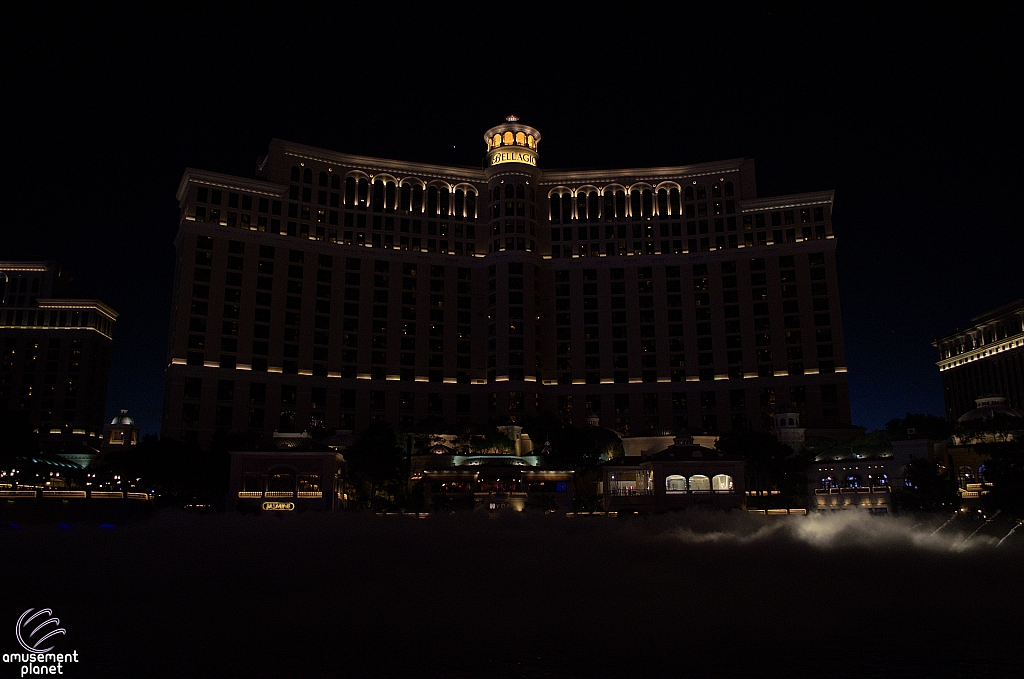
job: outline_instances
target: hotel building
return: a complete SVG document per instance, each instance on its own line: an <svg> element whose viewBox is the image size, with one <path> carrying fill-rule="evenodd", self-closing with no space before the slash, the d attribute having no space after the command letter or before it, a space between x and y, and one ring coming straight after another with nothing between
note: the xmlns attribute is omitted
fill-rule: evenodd
<svg viewBox="0 0 1024 679"><path fill-rule="evenodd" d="M113 327L118 314L101 301L67 298L68 275L54 262L6 262L0 262L0 383L0 407L25 414L29 423L38 430L44 447L83 443L94 448L99 448L104 424L104 411Z"/></svg>
<svg viewBox="0 0 1024 679"><path fill-rule="evenodd" d="M977 399L994 394L1003 397L1010 408L1024 409L1024 300L1019 299L973 318L970 327L933 342L939 353L938 365L942 378L948 421L955 422L966 413L975 409Z"/></svg>
<svg viewBox="0 0 1024 679"><path fill-rule="evenodd" d="M632 435L688 429L693 433L770 428L775 411L799 412L809 426L850 424L836 269L831 191L763 198L756 194L753 160L740 159L681 166L578 171L541 170L540 132L512 117L485 132L483 168L444 166L355 156L274 139L252 179L187 168L177 190L180 215L162 433L204 443L218 430L361 429L377 418L405 428L425 418L503 422L545 409L582 424L595 414L601 425Z"/></svg>

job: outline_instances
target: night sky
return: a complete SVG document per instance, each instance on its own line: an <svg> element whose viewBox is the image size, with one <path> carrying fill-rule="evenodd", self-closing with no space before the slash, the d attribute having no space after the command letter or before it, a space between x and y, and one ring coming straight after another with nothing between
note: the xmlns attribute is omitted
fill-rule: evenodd
<svg viewBox="0 0 1024 679"><path fill-rule="evenodd" d="M481 134L512 112L543 133L540 163L546 169L678 165L742 157L755 158L760 196L834 189L840 289L854 423L873 429L908 411L944 414L941 386L931 341L968 324L971 317L1024 295L1019 264L1024 241L1018 204L1021 182L1019 114L1012 104L1022 96L1018 12L948 7L906 17L873 7L838 11L825 5L778 10L717 3L714 10L633 5L611 10L554 12L506 2L478 12L427 4L409 13L385 4L363 16L345 6L341 14L288 6L275 16L178 5L161 16L142 4L107 10L42 6L7 15L3 28L5 151L0 259L56 260L72 270L75 296L102 299L121 314L116 326L106 418L125 405L148 433L159 430L178 211L174 193L186 166L253 177L256 162L273 136L351 154L477 167L485 150Z"/></svg>

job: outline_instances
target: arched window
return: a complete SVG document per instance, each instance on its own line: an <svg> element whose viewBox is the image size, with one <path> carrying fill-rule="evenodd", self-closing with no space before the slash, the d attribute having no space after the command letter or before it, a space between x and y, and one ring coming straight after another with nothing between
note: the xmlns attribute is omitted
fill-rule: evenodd
<svg viewBox="0 0 1024 679"><path fill-rule="evenodd" d="M501 135L499 134L495 134L493 138L493 147L497 147L501 145Z"/></svg>
<svg viewBox="0 0 1024 679"><path fill-rule="evenodd" d="M505 145L509 145L513 144L514 140L514 134L510 131L506 131L503 136L503 141Z"/></svg>
<svg viewBox="0 0 1024 679"><path fill-rule="evenodd" d="M514 186L510 183L505 185L505 192L504 190L505 199L514 199L515 195L515 190Z"/></svg>
<svg viewBox="0 0 1024 679"><path fill-rule="evenodd" d="M261 493L265 490L266 480L265 475L256 473L245 473L243 476L243 491L253 493Z"/></svg>
<svg viewBox="0 0 1024 679"><path fill-rule="evenodd" d="M406 184L401 187L399 194L399 198L400 202L399 207L400 213L404 215L409 215L412 190L410 185Z"/></svg>
<svg viewBox="0 0 1024 679"><path fill-rule="evenodd" d="M291 173L290 177L293 182L300 182L300 168L297 166L293 166L291 169Z"/></svg>
<svg viewBox="0 0 1024 679"><path fill-rule="evenodd" d="M684 190L684 197L686 201L694 201L694 192L692 186L686 186Z"/></svg>
<svg viewBox="0 0 1024 679"><path fill-rule="evenodd" d="M335 190L340 189L340 175L336 174L332 174L331 179L331 188Z"/></svg>
<svg viewBox="0 0 1024 679"><path fill-rule="evenodd" d="M389 212L394 212L396 207L396 184L393 182L386 182L385 187L385 210Z"/></svg>
<svg viewBox="0 0 1024 679"><path fill-rule="evenodd" d="M448 216L449 214L450 193L448 187L441 187L439 190L439 214L443 216Z"/></svg>
<svg viewBox="0 0 1024 679"><path fill-rule="evenodd" d="M419 214L423 212L423 187L419 185L414 185L412 192L412 212L415 214Z"/></svg>
<svg viewBox="0 0 1024 679"><path fill-rule="evenodd" d="M357 204L364 207L367 205L369 189L369 184L367 178L359 178L357 184Z"/></svg>
<svg viewBox="0 0 1024 679"><path fill-rule="evenodd" d="M669 191L669 201L671 213L672 216L678 216L681 214L680 209L680 200L679 189L674 188Z"/></svg>
<svg viewBox="0 0 1024 679"><path fill-rule="evenodd" d="M641 216L648 218L653 215L653 195L651 189L644 189L641 194Z"/></svg>
<svg viewBox="0 0 1024 679"><path fill-rule="evenodd" d="M835 478L831 476L827 476L821 478L821 488L826 489L837 488L840 486Z"/></svg>
<svg viewBox="0 0 1024 679"><path fill-rule="evenodd" d="M664 189L658 189L658 215L661 217L665 217L669 215L668 198L668 192Z"/></svg>
<svg viewBox="0 0 1024 679"><path fill-rule="evenodd" d="M849 488L858 488L862 487L863 483L862 477L858 474L849 474L845 476L844 483L844 487Z"/></svg>
<svg viewBox="0 0 1024 679"><path fill-rule="evenodd" d="M639 190L635 190L630 193L630 211L633 219L639 219L642 213L641 202L641 193Z"/></svg>
<svg viewBox="0 0 1024 679"><path fill-rule="evenodd" d="M619 190L615 192L615 215L617 219L624 219L626 215L626 195L624 190Z"/></svg>
<svg viewBox="0 0 1024 679"><path fill-rule="evenodd" d="M516 199L525 199L525 186L522 184L516 184Z"/></svg>
<svg viewBox="0 0 1024 679"><path fill-rule="evenodd" d="M465 201L465 194L464 190L460 188L455 190L454 195L454 207L453 214L456 218L460 218L464 217Z"/></svg>
<svg viewBox="0 0 1024 679"><path fill-rule="evenodd" d="M725 474L718 474L711 478L712 485L712 489L714 492L725 493L733 492L734 488L733 478L729 475Z"/></svg>
<svg viewBox="0 0 1024 679"><path fill-rule="evenodd" d="M588 217L590 222L598 222L599 220L600 205L599 194L595 191L588 194Z"/></svg>
<svg viewBox="0 0 1024 679"><path fill-rule="evenodd" d="M680 475L671 475L666 477L666 494L678 494L685 493L687 489L687 483L686 478Z"/></svg>
<svg viewBox="0 0 1024 679"><path fill-rule="evenodd" d="M604 194L604 201L603 214L605 222L610 222L614 220L615 211L614 204L614 196L612 190L606 190Z"/></svg>
<svg viewBox="0 0 1024 679"><path fill-rule="evenodd" d="M559 194L552 194L549 199L550 215L550 219L552 223L557 224L561 223L561 198Z"/></svg>
<svg viewBox="0 0 1024 679"><path fill-rule="evenodd" d="M355 204L356 185L356 181L355 177L350 176L345 179L345 185L344 204L347 206L351 206Z"/></svg>
<svg viewBox="0 0 1024 679"><path fill-rule="evenodd" d="M434 216L437 214L438 204L438 187L430 186L427 191L427 202L426 211L429 216Z"/></svg>
<svg viewBox="0 0 1024 679"><path fill-rule="evenodd" d="M526 141L526 138L524 133L520 131L516 133L515 138L517 145L525 145Z"/></svg>
<svg viewBox="0 0 1024 679"><path fill-rule="evenodd" d="M378 212L382 212L384 208L385 194L385 189L384 184L380 179L373 181L372 205L372 209Z"/></svg>
<svg viewBox="0 0 1024 679"><path fill-rule="evenodd" d="M535 144L535 140L533 136L534 135L527 135L527 144L529 148L534 148Z"/></svg>
<svg viewBox="0 0 1024 679"><path fill-rule="evenodd" d="M466 216L471 221L476 219L476 193L470 190L466 195Z"/></svg>
<svg viewBox="0 0 1024 679"><path fill-rule="evenodd" d="M272 468L267 475L267 493L293 493L295 490L296 480L296 476L293 470L285 468Z"/></svg>
<svg viewBox="0 0 1024 679"><path fill-rule="evenodd" d="M729 197L734 195L734 186L732 181L728 181L724 183L724 192L725 196Z"/></svg>
<svg viewBox="0 0 1024 679"><path fill-rule="evenodd" d="M888 486L889 482L887 474L883 473L877 473L869 476L870 484L873 486Z"/></svg>
<svg viewBox="0 0 1024 679"><path fill-rule="evenodd" d="M303 171L303 183L312 184L313 179L312 172L311 168L305 168Z"/></svg>
<svg viewBox="0 0 1024 679"><path fill-rule="evenodd" d="M562 223L571 223L573 215L572 214L572 200L570 195L567 193L563 195L561 204L562 208Z"/></svg>
<svg viewBox="0 0 1024 679"><path fill-rule="evenodd" d="M587 220L587 195L582 193L578 193L576 203L577 213L577 217L581 222Z"/></svg>
<svg viewBox="0 0 1024 679"><path fill-rule="evenodd" d="M328 187L328 177L327 173L323 171L319 173L318 180L318 185L321 187Z"/></svg>
<svg viewBox="0 0 1024 679"><path fill-rule="evenodd" d="M299 493L317 493L321 492L320 481L320 475L315 473L306 473L297 475L297 489Z"/></svg>
<svg viewBox="0 0 1024 679"><path fill-rule="evenodd" d="M696 493L709 493L711 490L711 483L708 476L697 474L699 475L694 475L689 478L689 487L691 492Z"/></svg>

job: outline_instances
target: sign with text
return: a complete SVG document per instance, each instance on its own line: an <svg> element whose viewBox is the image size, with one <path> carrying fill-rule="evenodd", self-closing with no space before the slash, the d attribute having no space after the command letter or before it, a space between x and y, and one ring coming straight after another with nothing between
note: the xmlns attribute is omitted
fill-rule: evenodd
<svg viewBox="0 0 1024 679"><path fill-rule="evenodd" d="M521 163L536 166L537 159L535 154L527 150L510 149L506 150L494 151L491 156L491 166L512 162Z"/></svg>

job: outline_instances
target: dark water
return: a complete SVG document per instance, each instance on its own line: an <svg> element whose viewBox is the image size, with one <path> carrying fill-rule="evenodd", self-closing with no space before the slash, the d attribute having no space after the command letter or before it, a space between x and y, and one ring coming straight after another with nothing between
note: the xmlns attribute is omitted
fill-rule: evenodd
<svg viewBox="0 0 1024 679"><path fill-rule="evenodd" d="M165 512L145 520L100 529L96 522L42 523L0 528L0 574L5 594L0 605L0 653L18 651L13 627L25 608L51 607L67 631L55 651L78 650L80 664L64 668L67 677L696 677L778 676L817 677L1024 677L1021 612L1024 540L1013 538L997 549L991 529L960 545L976 525L955 524L932 536L937 523L853 514L776 519L718 514L625 519L544 515L453 515L418 518L344 514L246 517L230 515L200 516ZM0 678L19 675L18 666L0 664Z"/></svg>

